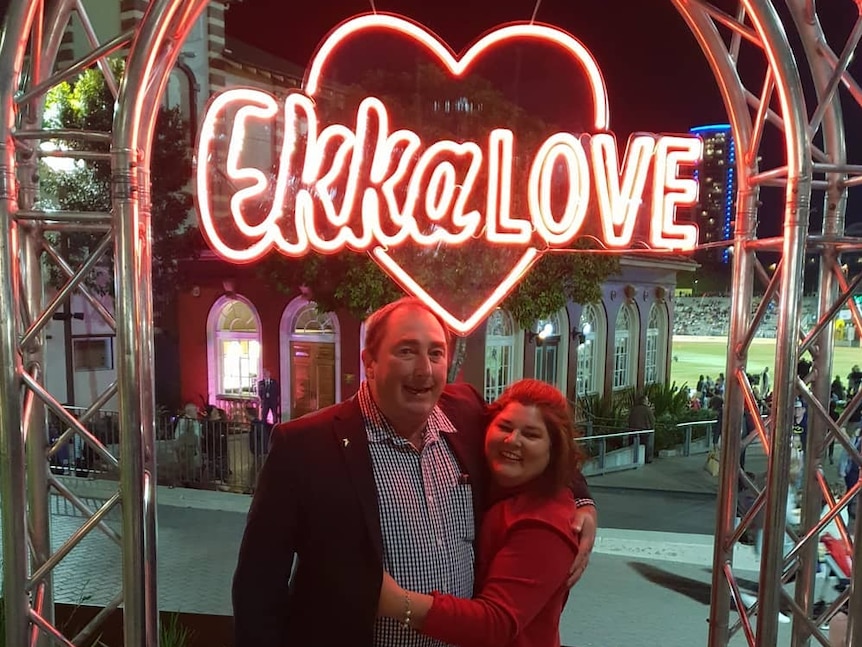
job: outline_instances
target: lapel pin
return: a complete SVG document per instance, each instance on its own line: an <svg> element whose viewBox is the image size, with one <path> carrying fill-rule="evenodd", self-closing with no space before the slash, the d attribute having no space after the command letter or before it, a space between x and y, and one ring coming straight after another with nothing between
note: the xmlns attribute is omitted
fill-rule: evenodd
<svg viewBox="0 0 862 647"><path fill-rule="evenodd" d="M349 446L350 442L351 441L347 438L343 438L342 441L343 447L345 448Z"/></svg>

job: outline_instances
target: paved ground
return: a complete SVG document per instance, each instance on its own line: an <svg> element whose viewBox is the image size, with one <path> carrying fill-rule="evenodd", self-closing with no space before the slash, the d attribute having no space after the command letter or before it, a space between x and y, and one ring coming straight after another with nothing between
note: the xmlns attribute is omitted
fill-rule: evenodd
<svg viewBox="0 0 862 647"><path fill-rule="evenodd" d="M592 563L583 581L573 591L561 624L562 644L579 647L641 644L651 640L668 647L706 645L716 481L703 470L704 455L687 458L664 458L636 470L589 478L590 484L599 506L601 528ZM230 615L230 582L250 498L243 495L159 488L159 604L163 610ZM58 601L102 605L119 592L120 548L100 532L87 537L63 562L54 576ZM81 518L69 516L70 509L56 505L53 518L55 549L81 524ZM116 484L70 478L81 494L95 500L106 498ZM741 547L736 559L737 575L755 586L757 563L746 547ZM752 467L765 467L765 457L752 453ZM114 512L109 523L116 528L119 520ZM732 644L744 645L744 639L740 636ZM782 645L790 642L783 632Z"/></svg>

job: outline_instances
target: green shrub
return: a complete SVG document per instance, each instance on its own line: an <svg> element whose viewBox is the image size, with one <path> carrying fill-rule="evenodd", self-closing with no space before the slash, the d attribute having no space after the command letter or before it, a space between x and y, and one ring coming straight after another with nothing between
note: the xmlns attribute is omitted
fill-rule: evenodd
<svg viewBox="0 0 862 647"><path fill-rule="evenodd" d="M657 383L651 384L645 388L645 392L653 406L655 414L657 419L668 416L673 419L681 418L689 410L690 402L688 385L684 383L679 387L674 381L671 385Z"/></svg>
<svg viewBox="0 0 862 647"><path fill-rule="evenodd" d="M166 621L159 620L159 647L187 647L191 642L193 632L179 622L179 613L171 613Z"/></svg>

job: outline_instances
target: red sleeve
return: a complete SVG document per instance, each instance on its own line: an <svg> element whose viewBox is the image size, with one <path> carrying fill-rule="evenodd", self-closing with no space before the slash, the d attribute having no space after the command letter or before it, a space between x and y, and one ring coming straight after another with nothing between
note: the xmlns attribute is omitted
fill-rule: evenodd
<svg viewBox="0 0 862 647"><path fill-rule="evenodd" d="M535 520L525 520L510 527L505 544L491 562L487 578L481 590L472 600L434 593L434 603L426 616L422 632L436 639L462 647L497 647L511 643L523 628L527 626L564 584L577 551L572 541L564 537L551 525Z"/></svg>

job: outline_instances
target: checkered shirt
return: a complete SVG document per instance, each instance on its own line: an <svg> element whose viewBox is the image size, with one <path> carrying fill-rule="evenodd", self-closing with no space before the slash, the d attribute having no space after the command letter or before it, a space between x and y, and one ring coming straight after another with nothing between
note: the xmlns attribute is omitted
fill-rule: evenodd
<svg viewBox="0 0 862 647"><path fill-rule="evenodd" d="M460 478L463 472L442 434L459 433L438 406L433 409L424 432L422 450L418 451L404 438L397 435L372 398L367 383L362 383L358 397L367 432L378 498L383 545L383 566L405 589L426 593L438 591L469 599L473 595L475 526L471 486ZM405 628L396 619L380 618L375 623L373 647L442 647L446 644Z"/></svg>

